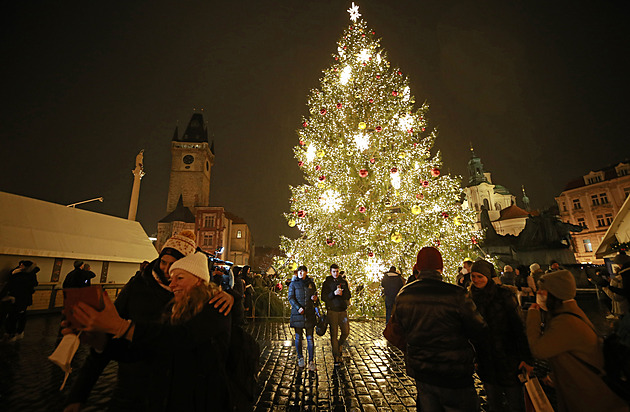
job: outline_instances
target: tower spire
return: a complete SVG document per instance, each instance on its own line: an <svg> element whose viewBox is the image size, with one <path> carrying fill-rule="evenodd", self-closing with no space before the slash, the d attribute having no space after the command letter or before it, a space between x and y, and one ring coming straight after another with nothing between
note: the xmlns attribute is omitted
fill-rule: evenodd
<svg viewBox="0 0 630 412"><path fill-rule="evenodd" d="M529 213L530 210L530 200L527 196L525 190L524 185L522 185L522 190L523 196L522 200L525 208Z"/></svg>

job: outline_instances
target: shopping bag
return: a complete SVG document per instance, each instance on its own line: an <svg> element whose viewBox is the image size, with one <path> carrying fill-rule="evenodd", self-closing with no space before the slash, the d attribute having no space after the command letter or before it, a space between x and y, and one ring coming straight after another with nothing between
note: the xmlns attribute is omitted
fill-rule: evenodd
<svg viewBox="0 0 630 412"><path fill-rule="evenodd" d="M525 388L526 408L528 411L543 412L554 412L553 408L550 403L537 377L529 377L528 373L523 373L525 381L524 384Z"/></svg>
<svg viewBox="0 0 630 412"><path fill-rule="evenodd" d="M79 346L80 342L79 338L80 332L79 335L71 334L65 335L53 353L47 358L51 361L59 366L65 374L63 382L59 390L63 390L69 375L72 371L71 364L73 358Z"/></svg>
<svg viewBox="0 0 630 412"><path fill-rule="evenodd" d="M315 309L316 317L316 335L321 336L325 335L327 328L328 324L327 315L322 311L320 307L316 307Z"/></svg>

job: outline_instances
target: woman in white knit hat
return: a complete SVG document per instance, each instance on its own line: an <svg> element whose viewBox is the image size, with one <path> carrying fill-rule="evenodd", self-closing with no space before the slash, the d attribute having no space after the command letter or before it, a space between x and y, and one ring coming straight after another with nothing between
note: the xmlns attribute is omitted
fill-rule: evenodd
<svg viewBox="0 0 630 412"><path fill-rule="evenodd" d="M101 313L86 305L80 304L75 311L77 318L86 326L84 330L111 333L116 337L131 341L131 346L138 348L151 348L157 355L152 385L154 390L148 401L148 410L167 411L207 411L230 410L228 379L225 371L232 320L208 303L221 289L210 280L206 254L198 252L174 262L169 271L171 280L170 287L174 294L172 309L165 315L163 323L133 323L119 317L111 301L104 294L105 308Z"/></svg>

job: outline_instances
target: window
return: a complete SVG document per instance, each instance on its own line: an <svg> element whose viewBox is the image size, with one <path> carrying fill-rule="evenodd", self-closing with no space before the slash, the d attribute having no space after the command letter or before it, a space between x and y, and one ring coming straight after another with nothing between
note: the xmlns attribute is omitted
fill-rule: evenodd
<svg viewBox="0 0 630 412"><path fill-rule="evenodd" d="M237 230L237 234L236 237L240 239L241 237L242 239L242 232L241 230Z"/></svg>
<svg viewBox="0 0 630 412"><path fill-rule="evenodd" d="M629 174L629 173L628 169L621 169L619 170L618 171L618 176L625 176Z"/></svg>
<svg viewBox="0 0 630 412"><path fill-rule="evenodd" d="M567 211L566 203L564 202L562 202L562 207L563 211L567 212L565 211Z"/></svg>
<svg viewBox="0 0 630 412"><path fill-rule="evenodd" d="M607 213L605 214L606 224L607 226L611 224L613 220L613 216L612 213Z"/></svg>
<svg viewBox="0 0 630 412"><path fill-rule="evenodd" d="M584 239L583 242L585 250L585 252L591 252L593 251L592 246L590 239Z"/></svg>
<svg viewBox="0 0 630 412"><path fill-rule="evenodd" d="M609 203L606 193L602 193L600 194L599 195L600 200L599 198L601 204L605 204Z"/></svg>
<svg viewBox="0 0 630 412"><path fill-rule="evenodd" d="M213 234L209 232L203 232L202 237L202 245L208 247L213 245Z"/></svg>
<svg viewBox="0 0 630 412"><path fill-rule="evenodd" d="M586 223L584 218L578 218L577 220L577 224L582 227L587 228Z"/></svg>
<svg viewBox="0 0 630 412"><path fill-rule="evenodd" d="M598 215L596 216L597 222L597 226L600 227L605 226L605 221L603 215Z"/></svg>
<svg viewBox="0 0 630 412"><path fill-rule="evenodd" d="M576 209L581 209L580 199L579 198L577 199L573 199L573 208Z"/></svg>
<svg viewBox="0 0 630 412"><path fill-rule="evenodd" d="M208 228L214 228L215 226L215 216L211 214L205 214L204 217L204 222L203 227Z"/></svg>
<svg viewBox="0 0 630 412"><path fill-rule="evenodd" d="M596 206L600 204L600 203L599 199L597 195L592 195L591 197L593 206Z"/></svg>
<svg viewBox="0 0 630 412"><path fill-rule="evenodd" d="M594 177L588 178L588 184L592 184L597 183L602 181L602 180L601 176L596 176Z"/></svg>

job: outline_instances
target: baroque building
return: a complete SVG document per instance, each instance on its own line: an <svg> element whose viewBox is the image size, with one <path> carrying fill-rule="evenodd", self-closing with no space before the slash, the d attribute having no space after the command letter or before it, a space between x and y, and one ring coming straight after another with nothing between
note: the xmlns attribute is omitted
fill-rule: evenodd
<svg viewBox="0 0 630 412"><path fill-rule="evenodd" d="M630 192L630 162L626 160L617 164L590 172L568 183L560 195L555 198L562 221L584 227L582 231L573 235L572 239L576 260L581 263L603 263L603 259L597 259L595 254L607 230Z"/></svg>
<svg viewBox="0 0 630 412"><path fill-rule="evenodd" d="M176 126L171 145L171 164L167 205L167 215L158 222L158 233L156 246L159 251L169 237L186 229L192 230L196 233L197 245L204 251L214 253L222 248L221 258L242 265L248 264L251 257L253 240L247 223L242 219L226 211L222 206L210 206L210 186L211 170L214 163L214 145L210 146L208 140L208 131L201 113L194 113L184 133L180 136Z"/></svg>
<svg viewBox="0 0 630 412"><path fill-rule="evenodd" d="M468 163L468 171L469 177L467 185L463 188L464 196L462 207L475 210L477 215L477 225L481 229L481 211L485 208L494 228L499 235L518 235L525 226L526 219L531 213L521 208L516 205L516 197L503 186L493 183L491 173L484 170L483 164L471 146L471 158ZM525 207L529 209L529 201L523 187L523 200Z"/></svg>

